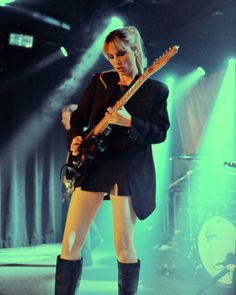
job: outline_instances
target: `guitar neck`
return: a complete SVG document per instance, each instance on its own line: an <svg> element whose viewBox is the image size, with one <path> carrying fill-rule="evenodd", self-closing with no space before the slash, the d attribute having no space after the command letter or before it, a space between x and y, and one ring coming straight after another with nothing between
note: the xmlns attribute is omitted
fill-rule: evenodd
<svg viewBox="0 0 236 295"><path fill-rule="evenodd" d="M137 91L148 78L150 75L150 73L146 70L138 79L129 89L115 104L113 107L116 110L118 110L122 108L130 99ZM100 121L91 131L86 137L85 140L89 139L94 136L96 136L104 132L104 131L108 126L109 125L106 118L105 119L105 115Z"/></svg>

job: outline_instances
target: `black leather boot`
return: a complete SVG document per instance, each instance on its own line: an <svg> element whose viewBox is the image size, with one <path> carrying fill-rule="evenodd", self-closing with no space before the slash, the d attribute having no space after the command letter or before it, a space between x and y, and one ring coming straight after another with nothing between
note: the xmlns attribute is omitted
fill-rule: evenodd
<svg viewBox="0 0 236 295"><path fill-rule="evenodd" d="M140 265L140 260L138 260L137 263L131 263L125 264L127 263L122 263L118 261L118 285L119 295L136 295L137 293L139 279Z"/></svg>
<svg viewBox="0 0 236 295"><path fill-rule="evenodd" d="M60 256L57 256L56 272L55 279L55 295L75 295L77 290L78 290L82 272L82 267L83 259L75 261L65 260L66 259L61 259Z"/></svg>

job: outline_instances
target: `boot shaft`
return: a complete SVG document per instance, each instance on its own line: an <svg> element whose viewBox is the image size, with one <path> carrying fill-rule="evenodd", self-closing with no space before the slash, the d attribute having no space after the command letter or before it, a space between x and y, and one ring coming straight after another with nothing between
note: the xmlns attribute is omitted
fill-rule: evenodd
<svg viewBox="0 0 236 295"><path fill-rule="evenodd" d="M137 263L122 263L118 261L118 283L119 295L136 295L137 293L139 279L140 267L140 260L138 260Z"/></svg>
<svg viewBox="0 0 236 295"><path fill-rule="evenodd" d="M83 261L82 257L81 260L73 261L62 259L58 255L57 260L56 268L55 283L55 295L74 295L76 291L79 287L79 285L82 273L82 267Z"/></svg>

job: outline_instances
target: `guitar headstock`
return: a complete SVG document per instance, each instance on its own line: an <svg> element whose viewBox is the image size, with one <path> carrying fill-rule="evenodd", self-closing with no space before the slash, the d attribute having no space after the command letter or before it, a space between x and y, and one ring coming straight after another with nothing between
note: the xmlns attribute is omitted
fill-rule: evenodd
<svg viewBox="0 0 236 295"><path fill-rule="evenodd" d="M154 73L155 72L164 66L170 59L171 58L178 52L179 46L175 45L169 48L169 49L153 62L153 63L146 71L150 74Z"/></svg>

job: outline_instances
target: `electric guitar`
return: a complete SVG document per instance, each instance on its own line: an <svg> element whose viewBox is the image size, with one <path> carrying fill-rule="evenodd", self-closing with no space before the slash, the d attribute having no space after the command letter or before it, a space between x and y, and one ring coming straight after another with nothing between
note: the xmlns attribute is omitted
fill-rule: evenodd
<svg viewBox="0 0 236 295"><path fill-rule="evenodd" d="M66 168L66 178L71 180L80 186L86 176L93 161L97 153L103 152L107 147L107 137L112 130L104 116L101 120L85 137L78 151L79 152L77 156L70 154ZM117 110L121 109L148 78L163 67L178 51L179 46L174 45L157 59L144 72L132 86L128 90L115 104L113 107Z"/></svg>

